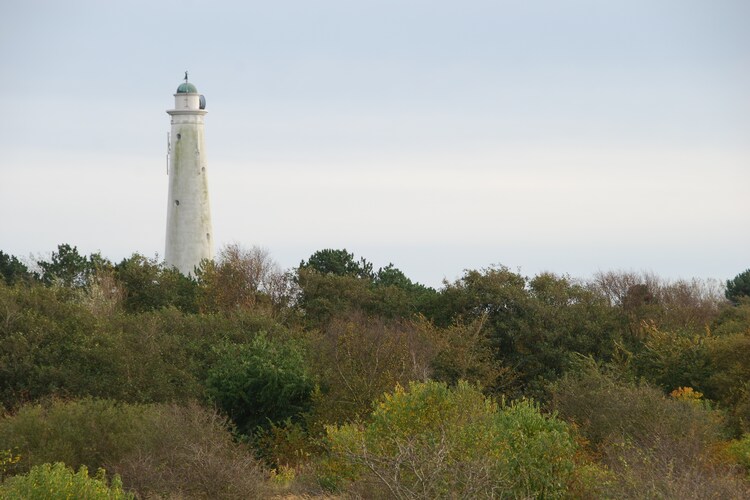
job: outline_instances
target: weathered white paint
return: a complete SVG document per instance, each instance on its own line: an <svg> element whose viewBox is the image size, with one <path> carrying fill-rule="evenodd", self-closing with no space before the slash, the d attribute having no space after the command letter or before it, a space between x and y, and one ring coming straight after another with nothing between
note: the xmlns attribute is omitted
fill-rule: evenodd
<svg viewBox="0 0 750 500"><path fill-rule="evenodd" d="M208 187L204 135L204 117L207 111L199 109L199 93L176 93L175 98L175 109L166 111L171 117L171 132L170 136L171 150L169 165L169 187L167 219L165 261L167 266L176 268L185 275L192 274L202 259L213 259L213 240Z"/></svg>
<svg viewBox="0 0 750 500"><path fill-rule="evenodd" d="M199 100L200 94L196 93L178 93L174 94L175 98L175 110L185 110L190 109L199 110Z"/></svg>

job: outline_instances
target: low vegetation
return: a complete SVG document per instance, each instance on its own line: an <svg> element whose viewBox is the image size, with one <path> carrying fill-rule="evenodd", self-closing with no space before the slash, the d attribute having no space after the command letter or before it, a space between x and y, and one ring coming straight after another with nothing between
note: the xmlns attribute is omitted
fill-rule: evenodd
<svg viewBox="0 0 750 500"><path fill-rule="evenodd" d="M708 281L667 281L651 274L604 272L585 281L547 273L528 277L501 266L469 271L437 290L415 283L392 265L379 269L343 250L320 250L292 270L282 271L264 250L230 245L188 278L138 253L116 264L97 254L81 255L74 246L61 245L47 258L31 262L0 252L0 498L656 498L749 498L750 486L750 269L724 284Z"/></svg>

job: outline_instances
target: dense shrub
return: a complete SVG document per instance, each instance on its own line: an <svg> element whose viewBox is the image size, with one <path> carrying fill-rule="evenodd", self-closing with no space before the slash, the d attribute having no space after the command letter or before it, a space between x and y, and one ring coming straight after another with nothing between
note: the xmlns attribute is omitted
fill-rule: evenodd
<svg viewBox="0 0 750 500"><path fill-rule="evenodd" d="M369 498L392 496L398 498L432 498L563 497L573 476L575 446L566 424L554 418L542 415L533 403L524 402L500 407L466 382L460 382L453 390L441 382L411 383L408 390L400 387L382 398L365 424L351 424L327 429L330 454L322 479L332 486L350 483L355 492Z"/></svg>
<svg viewBox="0 0 750 500"><path fill-rule="evenodd" d="M22 402L60 391L63 387L91 389L97 382L86 373L91 357L97 357L102 351L95 349L98 340L94 334L96 321L92 314L83 306L74 302L75 293L70 290L59 288L47 288L39 285L7 287L0 282L0 403L6 408L11 408ZM99 367L100 374L106 378L109 364Z"/></svg>
<svg viewBox="0 0 750 500"><path fill-rule="evenodd" d="M22 457L11 472L26 472L33 466L47 463L62 462L74 468L84 465L93 470L117 460L134 449L137 434L145 425L147 406L123 404L107 400L84 399L71 401L53 401L46 404L24 405L15 414L3 416L0 420L0 449L10 449Z"/></svg>
<svg viewBox="0 0 750 500"><path fill-rule="evenodd" d="M90 396L121 399L128 401L148 401L174 399L188 391L188 397L197 397L197 390L185 362L186 344L183 337L191 331L183 326L178 334L173 330L185 323L168 311L143 316L125 315L118 313L99 317L81 301L81 294L74 294L64 289L50 289L40 286L8 288L0 285L0 395L0 402L9 410L27 401L49 396Z"/></svg>
<svg viewBox="0 0 750 500"><path fill-rule="evenodd" d="M359 313L334 318L322 331L310 337L310 350L314 368L319 377L320 389L314 396L313 420L317 423L342 423L363 417L371 412L373 402L385 392L390 391L398 384L406 385L411 381L424 381L430 377L432 361L436 354L436 345L429 336L431 332L413 323L404 321L388 321L378 318L369 318Z"/></svg>
<svg viewBox="0 0 750 500"><path fill-rule="evenodd" d="M0 449L11 450L22 458L10 468L10 473L21 473L44 463L63 462L73 467L86 466L91 469L103 467L121 475L125 486L142 494L151 493L162 495L180 494L187 497L220 498L244 498L263 491L265 475L248 448L235 442L225 420L196 404L184 406L161 404L138 405L88 399L77 401L54 401L47 405L31 405L22 407L16 414L4 416L0 422Z"/></svg>
<svg viewBox="0 0 750 500"><path fill-rule="evenodd" d="M750 324L744 333L732 334L714 337L707 344L708 357L712 368L706 383L706 392L726 410L734 429L744 432L750 432Z"/></svg>
<svg viewBox="0 0 750 500"><path fill-rule="evenodd" d="M711 325L711 331L714 335L721 336L729 334L744 333L750 333L750 297L744 297L739 300L739 304L733 307L726 307L722 309L720 313L715 319Z"/></svg>
<svg viewBox="0 0 750 500"><path fill-rule="evenodd" d="M263 498L267 492L267 473L254 457L254 453L248 446L235 441L226 420L214 412L193 404L183 406L175 405L155 405L150 407L143 425L135 438L133 451L110 464L110 469L120 474L126 487L147 498L153 496L175 498L211 498L232 499Z"/></svg>
<svg viewBox="0 0 750 500"><path fill-rule="evenodd" d="M632 366L637 375L660 387L667 393L679 387L692 387L706 394L708 381L713 371L709 357L709 348L714 339L706 331L695 333L661 330L653 324L643 324L642 329L643 339L642 350L632 361Z"/></svg>
<svg viewBox="0 0 750 500"><path fill-rule="evenodd" d="M0 420L0 478L29 472L34 467L58 462L121 473L126 486L145 498L268 497L266 474L253 457L260 456L277 469L269 474L275 489L303 495L319 491L309 482L324 455L328 458L319 477L346 487L345 495L372 497L400 496L635 497L750 497L748 490L731 467L747 466L747 436L731 442L750 430L750 298L740 294L747 272L731 283L731 303L715 281L666 281L650 274L601 273L588 283L546 273L529 278L501 266L471 271L437 291L412 282L392 264L376 271L370 263L343 250L322 250L291 272L281 273L264 250L227 246L215 262L205 262L194 280L137 253L115 266L100 255L84 256L68 244L31 269L0 251L0 407L7 412ZM496 406L460 380L481 384L486 395L529 396L548 402L573 424L569 428L527 403ZM237 425L194 403L215 402ZM233 441L235 428L251 437L252 450ZM596 360L581 369L579 359Z"/></svg>
<svg viewBox="0 0 750 500"><path fill-rule="evenodd" d="M514 395L531 395L539 398L544 395L543 386L546 381L554 380L569 369L576 353L588 354L609 360L623 325L604 298L567 278L545 273L530 279L501 266L486 269L466 271L461 278L452 283L446 283L439 296L432 318L438 326L447 327L458 322L470 323L483 318L483 328L491 341L495 356L504 366L513 367L515 379Z"/></svg>
<svg viewBox="0 0 750 500"><path fill-rule="evenodd" d="M750 479L750 433L742 435L743 437L731 443L729 447L729 452L733 459L742 466L744 467L748 475L748 479Z"/></svg>
<svg viewBox="0 0 750 500"><path fill-rule="evenodd" d="M425 343L432 345L435 353L431 361L431 375L433 379L455 385L462 379L479 385L501 395L516 384L517 375L514 370L496 359L491 339L484 327L486 316L482 316L468 323L457 321L448 327L440 328L422 318L411 323L420 331Z"/></svg>
<svg viewBox="0 0 750 500"><path fill-rule="evenodd" d="M641 352L631 357L630 366L637 375L668 392L680 387L689 386L699 391L726 411L734 430L750 430L750 323L747 323L743 332L714 334L708 329L699 333L690 333L660 330L653 325L643 325L644 336Z"/></svg>
<svg viewBox="0 0 750 500"><path fill-rule="evenodd" d="M722 443L723 437L720 414L710 409L695 392L684 388L674 393L676 397L668 398L660 391L651 387L623 381L589 363L577 375L570 374L552 385L552 404L562 417L571 420L590 444L592 453L601 458L601 463L614 473L614 480L607 485L607 496L621 497L676 498L741 498L750 492L748 488L730 467L723 466L713 452Z"/></svg>
<svg viewBox="0 0 750 500"><path fill-rule="evenodd" d="M216 361L208 371L207 382L208 392L212 400L234 421L241 432L250 435L258 426L266 426L270 423L283 421L288 418L295 418L308 409L313 388L313 381L307 370L303 352L296 342L275 340L261 333L248 344L224 343L216 348Z"/></svg>
<svg viewBox="0 0 750 500"><path fill-rule="evenodd" d="M595 446L614 440L625 438L647 444L652 441L667 439L680 440L690 437L702 450L708 444L721 438L721 428L719 415L700 404L667 399L663 392L650 386L621 380L617 373L608 372L589 360L583 360L579 373L569 374L551 386L551 405L564 418L574 421L584 436Z"/></svg>
<svg viewBox="0 0 750 500"><path fill-rule="evenodd" d="M175 268L168 268L154 258L148 258L136 253L114 266L114 276L124 292L124 307L129 312L143 312L161 309L167 307L174 307L186 312L197 312L197 283L193 278L182 274Z"/></svg>
<svg viewBox="0 0 750 500"><path fill-rule="evenodd" d="M370 315L392 319L398 318L407 319L419 313L425 312L431 305L436 296L435 290L413 282L402 272L391 264L374 272L372 264L362 258L356 261L354 255L344 250L325 249L314 253L307 262L303 261L296 272L296 281L299 288L298 305L304 312L304 317L309 326L323 327L334 317L361 311Z"/></svg>
<svg viewBox="0 0 750 500"><path fill-rule="evenodd" d="M276 336L288 336L287 329L271 318L248 311L237 311L225 314L188 314L171 307L144 313L125 313L88 295L97 287L96 282L86 293L59 288L48 288L40 285L8 287L0 280L0 404L7 409L13 409L28 401L51 396L64 397L84 397L88 396L135 402L185 401L204 398L204 384L208 367L214 363L215 351L211 348L223 342L248 343L260 329Z"/></svg>
<svg viewBox="0 0 750 500"><path fill-rule="evenodd" d="M28 474L12 477L0 485L0 497L7 500L67 500L73 498L83 500L119 500L134 499L133 495L123 491L122 484L119 476L115 475L110 486L107 481L104 469L99 469L94 477L89 477L87 468L82 465L77 473L62 463L35 465Z"/></svg>

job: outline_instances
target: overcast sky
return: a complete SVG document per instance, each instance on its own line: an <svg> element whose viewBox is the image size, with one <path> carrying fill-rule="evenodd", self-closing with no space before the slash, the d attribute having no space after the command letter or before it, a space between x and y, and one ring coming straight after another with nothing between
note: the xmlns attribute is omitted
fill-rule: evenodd
<svg viewBox="0 0 750 500"><path fill-rule="evenodd" d="M167 200L166 141L173 95L185 71L207 100L206 140L215 242L264 246L283 267L292 267L320 248L345 248L381 267L391 262L413 279L434 286L463 272L501 263L528 276L545 270L584 278L600 270L648 270L668 278L730 278L750 267L750 5L747 0L536 0L500 1L458 0L93 1L0 1L0 221L0 250L20 257L48 252L65 242L118 261L134 252L163 255Z"/></svg>

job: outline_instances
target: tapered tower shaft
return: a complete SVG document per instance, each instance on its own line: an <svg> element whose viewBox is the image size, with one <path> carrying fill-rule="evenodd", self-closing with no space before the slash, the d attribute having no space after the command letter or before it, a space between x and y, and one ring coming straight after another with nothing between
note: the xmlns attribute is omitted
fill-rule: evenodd
<svg viewBox="0 0 750 500"><path fill-rule="evenodd" d="M205 100L197 91L196 87L187 81L187 72L185 82L180 85L175 94L175 108L166 112L171 116L169 168L168 173L169 177L165 261L167 266L176 268L185 275L195 274L195 269L203 259L213 259L213 239L207 176L204 133Z"/></svg>

